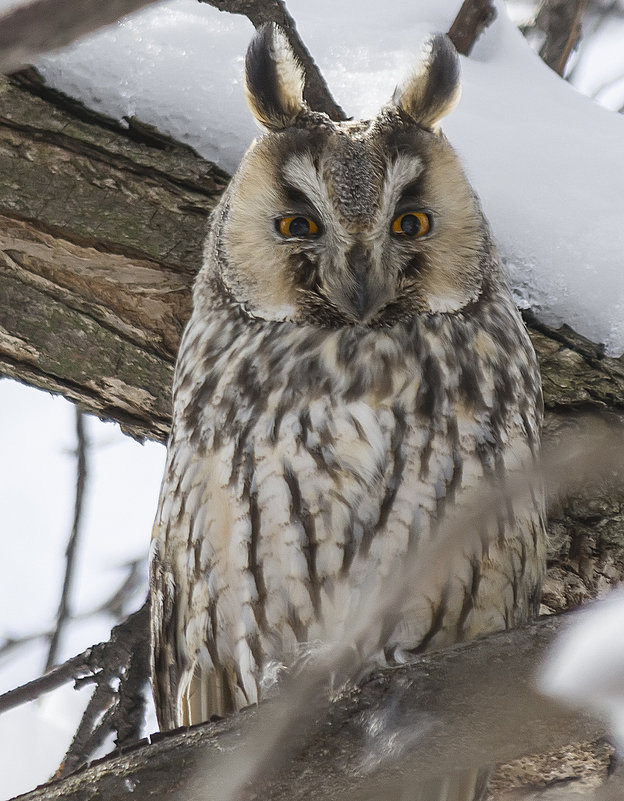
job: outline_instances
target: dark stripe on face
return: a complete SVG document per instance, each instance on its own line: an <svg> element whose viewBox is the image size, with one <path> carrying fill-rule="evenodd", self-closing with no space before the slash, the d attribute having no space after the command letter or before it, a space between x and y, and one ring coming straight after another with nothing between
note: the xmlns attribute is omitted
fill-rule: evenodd
<svg viewBox="0 0 624 801"><path fill-rule="evenodd" d="M285 181L282 185L282 191L287 202L287 206L285 210L293 214L300 214L303 216L311 217L320 224L320 215L313 203L303 192Z"/></svg>
<svg viewBox="0 0 624 801"><path fill-rule="evenodd" d="M319 277L318 264L305 253L296 253L288 256L292 274L296 285L301 288L310 292L319 293L321 287Z"/></svg>

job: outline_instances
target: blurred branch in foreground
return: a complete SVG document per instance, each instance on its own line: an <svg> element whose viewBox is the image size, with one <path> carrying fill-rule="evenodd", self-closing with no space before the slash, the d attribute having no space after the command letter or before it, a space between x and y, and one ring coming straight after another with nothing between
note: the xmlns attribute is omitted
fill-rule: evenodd
<svg viewBox="0 0 624 801"><path fill-rule="evenodd" d="M124 16L154 2L154 0L108 0L104 3L99 0L35 0L20 5L0 16L0 72L8 73L28 64L38 55L70 44L78 38L115 22Z"/></svg>
<svg viewBox="0 0 624 801"><path fill-rule="evenodd" d="M304 801L313 787L315 801L367 801L386 797L398 781L422 779L451 766L455 770L476 764L506 762L524 754L550 750L573 742L594 740L603 734L603 725L584 715L561 709L535 692L532 681L536 670L557 633L566 625L568 616L548 617L528 627L498 634L422 657L413 664L374 673L358 687L346 687L327 706L317 705L302 712L312 724L305 737L296 737L296 754L269 780L253 787L253 796L268 801ZM96 794L101 801L125 797L131 787L134 801L161 801L181 798L220 799L232 764L240 776L243 754L248 754L249 732L261 739L263 723L284 712L284 699L279 698L221 721L153 737L150 745L104 758L63 782L54 782L22 796L20 801L48 801L51 797L74 801L88 801Z"/></svg>

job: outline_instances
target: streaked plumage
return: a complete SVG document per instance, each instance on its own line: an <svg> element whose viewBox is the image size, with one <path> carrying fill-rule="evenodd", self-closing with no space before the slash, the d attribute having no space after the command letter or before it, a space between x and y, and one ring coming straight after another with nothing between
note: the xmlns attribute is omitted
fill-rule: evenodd
<svg viewBox="0 0 624 801"><path fill-rule="evenodd" d="M247 94L253 113L269 131L249 149L215 212L194 294L194 310L181 344L174 386L174 416L152 552L153 681L160 726L170 728L234 710L261 698L263 672L269 664L292 662L305 644L334 636L350 610L356 609L361 588L389 583L408 550L435 536L437 522L462 493L482 480L499 481L534 462L540 449L541 388L534 352L507 286L486 222L453 150L437 126L459 96L458 60L447 38L435 37L417 70L373 121L336 123L302 104L302 73L279 29L266 27L253 40L247 59ZM402 661L412 654L520 623L535 615L545 561L541 494L536 489L531 509L501 511L490 547L447 577L439 598L414 599L419 610L379 641L379 661Z"/></svg>

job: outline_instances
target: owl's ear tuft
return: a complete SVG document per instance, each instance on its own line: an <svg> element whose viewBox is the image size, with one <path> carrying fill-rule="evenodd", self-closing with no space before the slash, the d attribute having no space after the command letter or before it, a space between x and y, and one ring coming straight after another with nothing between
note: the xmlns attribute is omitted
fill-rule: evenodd
<svg viewBox="0 0 624 801"><path fill-rule="evenodd" d="M245 66L245 77L246 99L251 111L259 123L270 130L280 130L293 124L297 116L304 106L303 91L305 78L303 69L294 53L284 32L279 26L271 23L262 26L257 32L250 44L247 52Z"/></svg>
<svg viewBox="0 0 624 801"><path fill-rule="evenodd" d="M459 100L461 93L461 83L459 57L450 39L445 34L436 34L425 42L420 60L411 74L395 91L392 99L394 104L408 115L421 127L434 131L438 129L441 119L451 111Z"/></svg>

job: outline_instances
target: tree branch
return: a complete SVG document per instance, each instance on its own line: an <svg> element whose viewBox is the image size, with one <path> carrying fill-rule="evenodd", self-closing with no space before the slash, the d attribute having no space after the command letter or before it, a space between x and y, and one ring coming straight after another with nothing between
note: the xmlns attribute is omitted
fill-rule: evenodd
<svg viewBox="0 0 624 801"><path fill-rule="evenodd" d="M587 6L587 0L543 0L535 18L535 27L545 34L545 39L539 53L546 64L559 74L563 76L567 62L572 51L577 44L581 34L581 21Z"/></svg>
<svg viewBox="0 0 624 801"><path fill-rule="evenodd" d="M0 116L0 276L0 369L7 375L64 395L87 411L118 420L131 434L164 440L168 434L173 365L181 331L190 309L190 286L200 261L207 218L226 184L227 175L186 148L135 125L127 132L112 120L82 110L51 92L54 102L38 96L39 86L26 88L4 78Z"/></svg>
<svg viewBox="0 0 624 801"><path fill-rule="evenodd" d="M310 798L311 786L318 801L386 798L398 781L415 782L448 770L510 760L525 754L548 750L577 741L593 740L602 735L602 725L583 715L563 710L537 694L533 686L535 672L557 632L565 625L565 617L549 617L523 629L503 633L423 657L412 665L378 672L359 687L339 693L324 713L321 699L313 706L315 725L297 741L297 755L262 785L254 787L253 796L272 801ZM104 801L124 795L132 788L134 801L158 801L182 797L220 799L226 765L236 764L247 733L257 720L268 721L276 702L272 701L224 720L165 735L153 735L151 745L105 759L62 782L56 782L22 796L20 801L34 801L61 797L66 801L87 801L95 793Z"/></svg>
<svg viewBox="0 0 624 801"><path fill-rule="evenodd" d="M331 119L338 121L346 119L346 114L333 98L325 80L297 30L295 21L286 8L284 0L224 0L201 0L223 11L247 16L254 26L258 28L267 23L272 22L280 26L285 32L296 56L304 67L305 73L304 99L313 110L326 112Z"/></svg>

